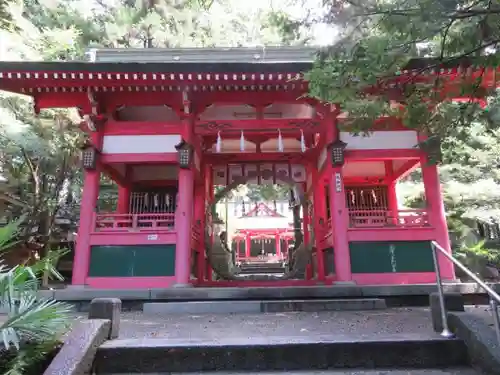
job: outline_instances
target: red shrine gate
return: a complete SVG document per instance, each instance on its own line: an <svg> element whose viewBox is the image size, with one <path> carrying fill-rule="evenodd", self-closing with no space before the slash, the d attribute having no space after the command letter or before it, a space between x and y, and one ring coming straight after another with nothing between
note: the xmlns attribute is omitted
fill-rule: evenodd
<svg viewBox="0 0 500 375"><path fill-rule="evenodd" d="M349 282L360 284L394 284L435 282L429 241L435 240L446 249L450 248L437 168L427 163L427 154L414 146L425 136L405 127L396 118L383 118L376 122L369 137L355 136L337 126L344 120L339 106L323 104L302 95L308 90L301 73L311 68L313 49L280 48L267 50L264 58L257 49L205 50L154 50L155 56L162 53L162 63L151 62L151 51L141 50L139 65L133 51L119 51L119 64L111 51L97 51L97 58L107 62L0 62L0 89L32 96L35 110L59 107L77 107L83 120L81 127L91 140L83 151L84 184L77 242L74 259L72 285L99 288L162 288L176 284L217 285L207 260L204 243L205 210L214 193L214 184L230 182L233 171L251 173L257 179L274 178L261 172L265 165L272 165L274 176L278 165L302 166L303 176L296 182L303 185L310 205L302 220L304 241L315 246L306 280L286 280L271 285L304 285ZM419 165L422 169L427 206L420 211L399 208L395 191L396 182ZM497 87L496 69L466 70L457 67L440 70L444 90L449 97L459 97L459 85L466 79L481 78L485 88ZM96 212L100 174L109 175L119 186L119 202L115 212ZM395 103L403 96L404 84L413 75L411 61L408 70L367 91L372 94L388 89ZM440 261L443 279L450 280L455 278L452 264L441 256ZM220 176L219 166L229 166L228 176ZM417 76L422 81L435 79L432 74Z"/></svg>

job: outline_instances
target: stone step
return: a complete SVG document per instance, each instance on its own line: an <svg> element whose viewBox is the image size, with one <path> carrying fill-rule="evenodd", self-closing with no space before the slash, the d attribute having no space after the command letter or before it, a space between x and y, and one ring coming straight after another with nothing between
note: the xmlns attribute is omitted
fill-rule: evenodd
<svg viewBox="0 0 500 375"><path fill-rule="evenodd" d="M369 369L373 370L410 368L414 369L460 367L469 365L467 349L463 341L456 339L444 339L440 337L421 334L394 334L364 337L338 335L338 337L261 337L237 339L227 338L217 340L173 339L121 339L108 341L99 348L95 357L94 366L95 374L131 373L170 373L224 371L228 373L278 371L290 374L290 371L303 371L343 369ZM412 375L417 372L409 371Z"/></svg>
<svg viewBox="0 0 500 375"><path fill-rule="evenodd" d="M277 266L273 267L269 267L265 268L261 267L257 268L250 268L240 267L240 274L260 274L279 273L283 273L286 271L285 267L280 267Z"/></svg>
<svg viewBox="0 0 500 375"><path fill-rule="evenodd" d="M179 373L148 373L148 375L278 375L282 374L293 375L480 375L480 373L469 367L451 367L453 368L439 369L428 368L426 369L410 369L412 368L402 369L358 370L325 370L286 371L258 372L201 372ZM137 375L137 373L116 373L114 374L104 374L107 375Z"/></svg>
<svg viewBox="0 0 500 375"><path fill-rule="evenodd" d="M275 267L282 266L283 263L281 262L255 262L251 263L242 263L241 266L247 268L253 268L258 267L256 268L263 267Z"/></svg>
<svg viewBox="0 0 500 375"><path fill-rule="evenodd" d="M384 299L372 298L365 298L363 299L324 299L302 300L255 300L233 301L203 301L181 302L151 302L143 304L143 310L144 314L210 314L251 313L263 313L296 312L303 311L307 312L328 311L347 311L386 309L386 304Z"/></svg>

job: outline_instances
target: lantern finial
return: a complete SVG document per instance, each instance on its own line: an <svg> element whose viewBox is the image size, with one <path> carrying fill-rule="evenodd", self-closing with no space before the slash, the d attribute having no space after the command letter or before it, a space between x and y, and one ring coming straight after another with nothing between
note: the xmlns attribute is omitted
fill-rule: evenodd
<svg viewBox="0 0 500 375"><path fill-rule="evenodd" d="M244 133L242 129L240 139L240 150L241 152L245 151L245 142Z"/></svg>
<svg viewBox="0 0 500 375"><path fill-rule="evenodd" d="M216 148L216 152L219 153L221 152L221 145L222 141L220 133L220 130L217 135Z"/></svg>
<svg viewBox="0 0 500 375"><path fill-rule="evenodd" d="M306 147L304 133L302 129L301 130L301 151L304 152L306 151Z"/></svg>

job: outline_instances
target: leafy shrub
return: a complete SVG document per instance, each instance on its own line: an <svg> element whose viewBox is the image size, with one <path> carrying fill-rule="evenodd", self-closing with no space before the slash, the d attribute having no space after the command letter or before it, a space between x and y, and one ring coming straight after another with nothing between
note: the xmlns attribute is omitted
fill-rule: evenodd
<svg viewBox="0 0 500 375"><path fill-rule="evenodd" d="M54 265L65 250L50 251L48 256L38 260L30 265L18 265L10 269L0 261L0 307L6 315L6 319L0 326L0 371L5 375L31 375L40 374L57 351L60 345L60 338L69 328L69 314L71 310L69 305L52 300L41 300L36 298L41 276L48 275L59 278L60 274L55 270ZM22 219L0 228L0 252L8 251L16 241Z"/></svg>
<svg viewBox="0 0 500 375"><path fill-rule="evenodd" d="M500 264L500 249L485 248L485 241L481 241L473 246L468 246L464 245L455 251L455 257L473 272L482 278L487 278L494 277L488 268L489 267L497 268ZM456 273L459 273L458 268Z"/></svg>

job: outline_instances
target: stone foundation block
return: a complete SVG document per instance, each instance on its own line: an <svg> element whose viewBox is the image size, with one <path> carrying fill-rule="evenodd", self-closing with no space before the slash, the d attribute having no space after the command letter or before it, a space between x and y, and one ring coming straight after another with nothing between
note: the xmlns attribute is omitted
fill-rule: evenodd
<svg viewBox="0 0 500 375"><path fill-rule="evenodd" d="M119 330L120 316L122 305L122 301L117 298L96 298L91 301L90 306L88 317L90 319L103 319L110 320L111 324L109 335L109 339L113 339L119 337Z"/></svg>
<svg viewBox="0 0 500 375"><path fill-rule="evenodd" d="M435 332L442 332L443 328L442 320L441 315L441 308L439 300L439 292L430 293L429 300L433 328ZM464 298L462 294L453 292L444 293L444 302L447 312L464 312Z"/></svg>

